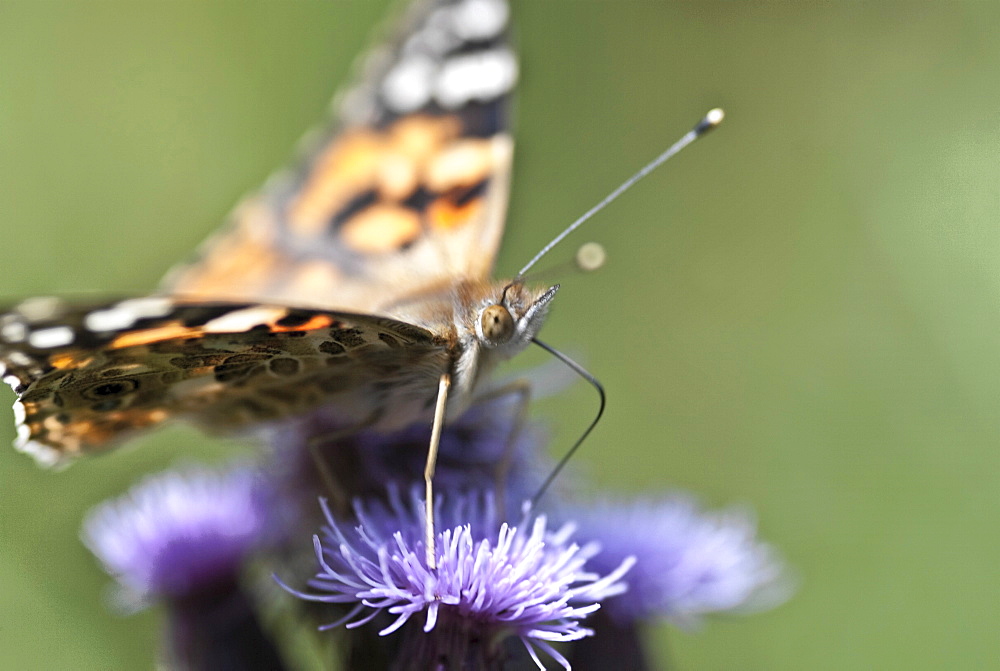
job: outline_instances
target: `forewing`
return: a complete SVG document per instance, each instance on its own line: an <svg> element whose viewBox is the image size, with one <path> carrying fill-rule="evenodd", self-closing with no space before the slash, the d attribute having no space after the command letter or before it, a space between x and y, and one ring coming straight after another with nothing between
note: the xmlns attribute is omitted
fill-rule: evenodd
<svg viewBox="0 0 1000 671"><path fill-rule="evenodd" d="M507 37L508 7L505 0L440 0L416 3L390 41L367 57L355 84L337 98L330 126L305 143L307 150L295 166L271 179L261 192L241 203L223 230L207 241L192 262L174 269L164 280L164 292L189 296L303 304L369 313L457 278L483 279L490 274L502 231L508 195L512 142L508 130L508 101L517 76L517 65Z"/></svg>
<svg viewBox="0 0 1000 671"><path fill-rule="evenodd" d="M177 304L166 298L143 298L83 309L66 307L50 299L36 300L0 317L0 358L4 379L18 394L14 412L19 426L16 446L47 466L107 448L132 433L173 418L187 418L219 432L299 414L328 403L359 424L376 424L379 412L397 407L399 400L387 399L387 391L423 403L432 403L437 378L448 367L448 344L425 330L389 319L335 312L295 309L271 305L228 303Z"/></svg>

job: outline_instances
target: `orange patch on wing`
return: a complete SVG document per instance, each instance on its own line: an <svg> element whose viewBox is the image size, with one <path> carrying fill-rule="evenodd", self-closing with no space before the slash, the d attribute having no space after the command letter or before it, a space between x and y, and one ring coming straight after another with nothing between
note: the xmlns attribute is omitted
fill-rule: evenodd
<svg viewBox="0 0 1000 671"><path fill-rule="evenodd" d="M229 297L234 294L234 284L238 284L238 295L249 295L269 281L274 275L281 260L276 254L270 236L273 226L270 214L257 202L251 201L241 206L234 216L240 221L239 225L229 236L222 238L213 246L209 255L192 268L187 270L173 281L172 292L192 296ZM233 278L239 278L238 283Z"/></svg>
<svg viewBox="0 0 1000 671"><path fill-rule="evenodd" d="M385 200L402 201L416 189L427 167L461 132L461 123L457 118L419 115L401 119L380 133L361 128L347 131L319 156L302 192L290 208L289 217L291 228L302 235L316 236L324 234L333 215L359 195L375 189Z"/></svg>
<svg viewBox="0 0 1000 671"><path fill-rule="evenodd" d="M80 357L80 353L62 354L53 356L48 362L52 367L57 369L78 368L84 367L92 361L94 357L88 356Z"/></svg>
<svg viewBox="0 0 1000 671"><path fill-rule="evenodd" d="M98 421L90 421L86 422L87 431L82 434L84 441L91 444L99 444L104 443L114 438L122 432L146 427L158 424L170 418L171 414L163 408L151 408L147 409L131 408L126 410L110 413L106 419L98 418Z"/></svg>
<svg viewBox="0 0 1000 671"><path fill-rule="evenodd" d="M287 332L310 331L330 326L335 322L331 317L324 315L314 315L305 323L295 326L284 326L277 323L270 324L270 330L275 333L280 332Z"/></svg>
<svg viewBox="0 0 1000 671"><path fill-rule="evenodd" d="M411 209L387 204L375 204L359 213L344 224L340 231L345 243L353 250L363 253L381 253L395 251L416 239L422 233L419 215Z"/></svg>
<svg viewBox="0 0 1000 671"><path fill-rule="evenodd" d="M375 180L379 193L384 199L392 201L401 201L410 195L418 187L418 166L416 161L400 152L387 152L379 165Z"/></svg>
<svg viewBox="0 0 1000 671"><path fill-rule="evenodd" d="M126 333L114 339L108 347L115 349L149 344L166 340L187 339L203 336L203 329L186 327L179 323L175 323L156 328Z"/></svg>
<svg viewBox="0 0 1000 671"><path fill-rule="evenodd" d="M442 146L458 137L461 131L461 121L455 117L435 117L424 115L401 118L390 129L389 145L394 149L418 161L424 161L438 153Z"/></svg>
<svg viewBox="0 0 1000 671"><path fill-rule="evenodd" d="M52 446L63 455L75 455L104 449L123 432L151 426L162 422L170 417L170 413L160 407L150 409L131 409L110 413L105 416L87 415L74 417L70 423L64 424L54 416L48 416L31 426L33 438Z"/></svg>
<svg viewBox="0 0 1000 671"><path fill-rule="evenodd" d="M334 290L338 283L344 278L337 268L326 261L320 260L300 262L294 271L294 275L289 284L289 294L305 296L312 300L317 297L329 296Z"/></svg>
<svg viewBox="0 0 1000 671"><path fill-rule="evenodd" d="M314 170L301 194L291 207L289 220L292 229L303 235L318 235L324 232L331 214L355 195L371 188L374 176L382 159L383 141L378 135L362 130L347 133L331 146L316 162Z"/></svg>
<svg viewBox="0 0 1000 671"><path fill-rule="evenodd" d="M427 219L432 229L442 231L457 229L463 226L477 217L482 210L483 202L480 198L473 199L461 205L457 205L445 198L439 198L430 205L427 212Z"/></svg>
<svg viewBox="0 0 1000 671"><path fill-rule="evenodd" d="M474 184L492 175L496 168L496 160L490 140L470 139L454 143L428 164L425 179L427 188L436 192L445 192L457 186Z"/></svg>

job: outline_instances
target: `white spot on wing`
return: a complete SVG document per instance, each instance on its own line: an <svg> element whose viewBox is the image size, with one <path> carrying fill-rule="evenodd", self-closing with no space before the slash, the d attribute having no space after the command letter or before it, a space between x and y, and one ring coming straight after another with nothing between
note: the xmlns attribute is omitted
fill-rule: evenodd
<svg viewBox="0 0 1000 671"><path fill-rule="evenodd" d="M256 326L281 318L286 312L284 308L262 307L255 307L235 311L207 322L204 326L204 331L208 333L239 333L247 331Z"/></svg>
<svg viewBox="0 0 1000 671"><path fill-rule="evenodd" d="M87 329L95 332L116 331L131 327L138 319L166 316L173 308L173 303L170 299L163 297L148 297L122 301L109 308L92 312L85 317L84 324Z"/></svg>
<svg viewBox="0 0 1000 671"><path fill-rule="evenodd" d="M64 346L73 342L74 336L73 330L67 326L59 326L38 330L33 332L28 335L28 341L31 346L40 349L54 348Z"/></svg>
<svg viewBox="0 0 1000 671"><path fill-rule="evenodd" d="M30 322L34 322L41 321L53 318L61 311L62 303L58 298L52 297L35 297L23 301L18 305L16 309L24 318Z"/></svg>
<svg viewBox="0 0 1000 671"><path fill-rule="evenodd" d="M3 377L3 381L16 391L18 389L22 387L24 383L21 380L21 379L14 375L8 375Z"/></svg>
<svg viewBox="0 0 1000 671"><path fill-rule="evenodd" d="M435 87L435 97L442 106L448 109L457 108L473 100L487 101L498 97L512 90L517 78L517 65L515 57L509 49L501 48L456 57L444 63Z"/></svg>
<svg viewBox="0 0 1000 671"><path fill-rule="evenodd" d="M27 335L28 330L26 326L23 322L15 321L7 324L0 328L0 337L7 342L22 342Z"/></svg>
<svg viewBox="0 0 1000 671"><path fill-rule="evenodd" d="M429 16L423 28L415 34L408 40L405 48L409 50L414 49L425 49L439 58L452 49L460 45L461 41L454 31L454 20L451 8L442 7L433 11Z"/></svg>
<svg viewBox="0 0 1000 671"><path fill-rule="evenodd" d="M400 114L413 111L430 102L432 81L436 69L434 61L430 57L414 55L398 64L386 77L382 86L382 91L385 103L393 111Z"/></svg>
<svg viewBox="0 0 1000 671"><path fill-rule="evenodd" d="M87 315L84 320L84 324L87 329L94 332L113 331L121 330L133 325L136 319L134 314L126 310L121 310L117 306L103 310L95 311Z"/></svg>
<svg viewBox="0 0 1000 671"><path fill-rule="evenodd" d="M19 435L14 444L15 448L24 453L33 457L38 465L44 467L52 467L60 462L61 456L59 452L50 446L24 438L23 441L19 431Z"/></svg>
<svg viewBox="0 0 1000 671"><path fill-rule="evenodd" d="M26 412L23 404L19 401L15 401L12 406L15 422L17 424L23 424L25 420L26 416Z"/></svg>
<svg viewBox="0 0 1000 671"><path fill-rule="evenodd" d="M461 39L471 41L492 39L500 33L506 25L509 15L509 7L501 0L468 0L454 8L453 25L455 31Z"/></svg>
<svg viewBox="0 0 1000 671"><path fill-rule="evenodd" d="M24 367L29 366L33 363L32 359L22 352L18 351L11 351L6 355L10 363L16 366Z"/></svg>
<svg viewBox="0 0 1000 671"><path fill-rule="evenodd" d="M202 376L185 379L172 384L169 388L169 393L172 398L182 399L194 397L196 395L204 393L208 394L226 389L226 385L218 382L211 376Z"/></svg>
<svg viewBox="0 0 1000 671"><path fill-rule="evenodd" d="M126 300L119 303L117 307L131 310L141 318L148 318L161 317L167 315L173 310L174 302L170 299L166 297L159 297L153 296Z"/></svg>

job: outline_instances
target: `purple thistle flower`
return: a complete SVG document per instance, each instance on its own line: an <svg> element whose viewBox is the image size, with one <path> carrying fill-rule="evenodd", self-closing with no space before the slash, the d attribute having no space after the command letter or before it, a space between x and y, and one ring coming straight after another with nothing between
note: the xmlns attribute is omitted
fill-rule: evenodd
<svg viewBox="0 0 1000 671"><path fill-rule="evenodd" d="M320 570L308 584L316 593L289 592L307 600L355 605L347 616L322 628L359 627L385 612L397 617L379 632L384 636L399 630L413 618L422 620L423 640L413 647L428 660L490 660L499 665L494 652L469 649L456 644L456 631L468 634L465 643L493 644L508 635L519 637L537 667L544 669L537 652L541 648L567 670L570 663L549 643L574 641L592 634L580 621L598 609L602 600L626 590L621 578L633 564L628 557L602 576L584 567L599 549L594 543L582 547L571 542L572 524L551 531L544 516L526 517L518 527L495 523L491 497L471 495L454 497L439 507L436 568L427 567L423 539L423 504L415 491L408 506L396 495L390 495L390 506L354 504L359 525L345 532L324 504L327 525L313 541ZM437 635L439 645L427 642Z"/></svg>
<svg viewBox="0 0 1000 671"><path fill-rule="evenodd" d="M621 624L647 619L665 619L679 626L690 627L699 624L702 616L711 613L763 610L777 605L790 594L790 586L783 574L783 565L771 547L757 540L754 521L748 512L738 510L704 513L689 498L673 497L627 503L605 503L580 511L574 508L574 517L579 520L581 535L601 543L602 553L592 562L597 570L605 570L627 556L636 556L636 565L628 577L629 592L606 603L607 613Z"/></svg>
<svg viewBox="0 0 1000 671"><path fill-rule="evenodd" d="M262 487L256 473L248 468L240 468L224 473L192 468L148 477L123 496L97 506L83 522L83 541L136 604L155 598L182 599L233 581L247 555L262 545L267 519Z"/></svg>
<svg viewBox="0 0 1000 671"><path fill-rule="evenodd" d="M225 668L256 669L283 669L283 664L274 646L257 619L252 598L243 589L238 578L247 557L275 537L266 528L275 522L273 500L255 471L242 467L223 473L197 468L150 476L121 498L103 503L88 514L83 531L84 541L122 588L123 604L134 608L158 598L166 603L167 624L163 652L165 666L196 671Z"/></svg>

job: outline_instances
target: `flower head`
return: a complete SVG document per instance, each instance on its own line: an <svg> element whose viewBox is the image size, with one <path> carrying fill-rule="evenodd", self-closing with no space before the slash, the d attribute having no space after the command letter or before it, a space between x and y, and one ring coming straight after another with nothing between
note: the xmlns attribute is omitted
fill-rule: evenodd
<svg viewBox="0 0 1000 671"><path fill-rule="evenodd" d="M233 580L247 554L261 545L267 519L263 490L255 472L243 467L223 473L194 468L184 471L174 471L147 478L122 497L100 504L86 518L83 529L83 540L131 597L146 600L156 597L179 599Z"/></svg>
<svg viewBox="0 0 1000 671"><path fill-rule="evenodd" d="M313 540L320 569L309 584L314 594L294 593L312 601L354 604L353 610L340 621L327 626L359 626L386 612L397 617L379 633L387 636L418 616L429 636L455 622L478 625L482 640L498 640L503 633L520 637L535 663L543 669L536 650L543 649L567 669L569 664L548 642L573 641L592 634L580 621L600 607L601 600L625 591L621 578L633 563L627 558L602 576L584 567L599 549L593 544L581 546L571 542L572 525L550 530L545 516L526 517L518 527L494 523L490 498L479 496L457 496L441 507L437 519L442 530L437 536L436 567L428 566L424 551L422 503L415 493L407 506L395 495L390 506L356 504L357 526L346 531L326 509L327 527Z"/></svg>
<svg viewBox="0 0 1000 671"><path fill-rule="evenodd" d="M604 549L594 560L594 567L605 570L627 556L636 556L636 566L628 577L629 593L607 602L608 613L621 623L643 619L662 618L681 626L696 625L706 613L760 610L776 605L788 596L788 584L784 579L781 562L769 546L757 540L754 519L744 511L734 510L718 513L705 513L689 498L673 497L629 503L607 503L574 511L583 537L597 540Z"/></svg>

